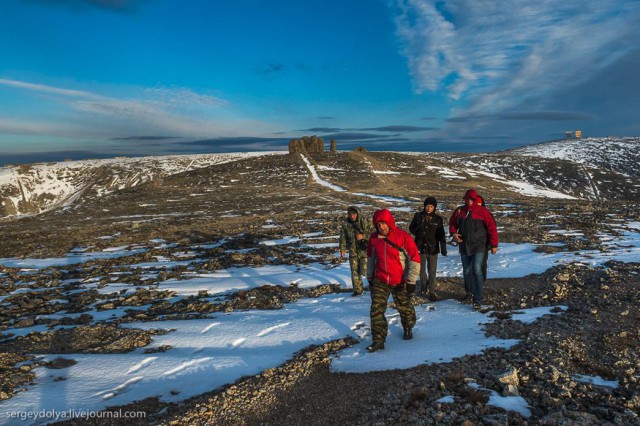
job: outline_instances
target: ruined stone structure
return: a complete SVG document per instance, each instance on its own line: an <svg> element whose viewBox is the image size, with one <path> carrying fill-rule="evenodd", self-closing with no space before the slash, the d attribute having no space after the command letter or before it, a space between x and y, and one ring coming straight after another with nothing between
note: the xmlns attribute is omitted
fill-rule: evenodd
<svg viewBox="0 0 640 426"><path fill-rule="evenodd" d="M325 147L323 139L316 136L305 136L299 139L294 139L290 140L289 145L289 154L302 153L325 153Z"/></svg>

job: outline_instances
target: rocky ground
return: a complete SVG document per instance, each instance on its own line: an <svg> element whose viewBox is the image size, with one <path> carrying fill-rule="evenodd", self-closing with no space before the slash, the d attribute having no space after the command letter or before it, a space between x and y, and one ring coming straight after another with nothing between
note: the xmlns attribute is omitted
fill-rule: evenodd
<svg viewBox="0 0 640 426"><path fill-rule="evenodd" d="M640 310L640 264L612 264L597 268L572 265L554 268L541 275L532 275L522 280L492 280L487 285L487 301L496 307L496 321L486 327L487 334L503 338L519 339L520 343L510 349L490 349L480 355L466 356L449 363L426 365L410 369L359 374L331 373L329 354L357 342L350 337L307 349L282 366L242 380L224 389L176 404L164 404L152 398L127 406L129 410L142 409L154 414L146 420L151 424L194 425L225 424L380 424L514 424L569 425L612 424L623 425L640 424ZM532 324L523 324L500 312L527 307L561 305L568 307L561 320L543 318ZM521 395L529 403L532 416L528 418L486 404L492 390L502 395ZM578 372L620 381L616 389L579 382L575 376ZM442 283L441 297L462 298L461 283L454 278ZM454 403L433 402L445 396L454 396ZM426 302L416 296L416 303Z"/></svg>
<svg viewBox="0 0 640 426"><path fill-rule="evenodd" d="M94 251L113 246L144 246L147 250L126 258L94 260L75 267L50 267L25 274L20 269L0 267L0 297L0 400L7 399L35 378L32 370L40 365L29 354L122 353L150 344L153 332L118 327L125 321L201 318L213 312L246 309L276 309L298 299L345 290L329 284L310 289L268 286L224 296L212 304L206 293L176 300L164 291L146 290L106 294L97 291L114 279L136 285L234 266L309 263L309 249L298 245L276 246L258 245L260 240L320 231L336 240L337 221L348 205L357 204L366 215L389 204L361 195L376 194L406 198L408 209L393 212L404 229L426 195L436 195L446 218L466 188L475 187L487 198L500 226L501 242L538 242L540 251L603 250L602 233L616 238L620 224L639 220L640 208L624 198L603 203L575 200L554 200L522 196L484 175L446 180L410 155L384 153L346 153L336 156L324 155L312 159L323 178L349 190L343 193L315 184L299 156L252 158L193 171L100 197L88 197L70 207L2 223L0 257L58 257L80 247ZM640 424L640 264L612 262L600 267L569 264L520 279L489 279L486 286L486 303L492 306L496 321L486 326L486 334L521 341L509 350L493 349L446 363L420 366L412 369L359 374L331 373L329 354L356 342L350 337L305 349L284 365L211 392L173 405L150 399L133 403L127 408L145 410L151 424ZM524 307L566 305L560 320L543 318L532 324L521 324L505 312ZM533 415L528 418L487 404L491 391L525 398ZM162 257L189 261L186 265L157 271L159 276L151 279L129 265ZM462 284L458 278L441 279L441 298L462 299ZM102 312L127 307L126 316L96 323L88 312L91 305ZM72 328L13 336L3 330L36 326L68 325ZM615 389L576 381L576 374L596 375L620 382ZM312 254L328 264L337 262L333 248L312 249ZM45 366L53 370L67 367L71 361L63 356ZM58 319L39 318L52 312L69 314ZM444 396L454 396L453 404L433 402ZM79 282L98 285L80 291ZM554 229L571 230L573 234L547 232ZM433 157L428 164L438 166L440 159ZM373 173L382 170L403 175ZM160 239L172 245L149 242ZM415 303L427 302L416 295Z"/></svg>
<svg viewBox="0 0 640 426"><path fill-rule="evenodd" d="M610 265L619 267L616 272L603 268L565 267L527 278L525 291L511 280L488 284L488 301L505 310L541 305L558 304L569 306L561 322L543 319L531 325L525 325L497 314L497 321L486 328L489 335L522 340L520 344L508 350L490 350L481 355L465 357L450 363L422 366L408 370L359 374L336 374L329 371L327 354L350 342L338 341L312 350L273 372L267 372L257 379L247 380L221 392L173 407L168 410L170 424L366 424L604 424L638 424L640 411L638 338L640 334L638 310L629 307L629 302L637 309L640 296L639 265ZM489 397L488 391L468 387L470 382L503 394L521 395L530 403L533 416L527 420L515 413L485 405ZM620 380L620 387L615 390L579 383L572 377L577 370ZM444 297L461 297L460 283L450 280L442 293ZM449 394L455 397L454 404L440 404L433 401Z"/></svg>

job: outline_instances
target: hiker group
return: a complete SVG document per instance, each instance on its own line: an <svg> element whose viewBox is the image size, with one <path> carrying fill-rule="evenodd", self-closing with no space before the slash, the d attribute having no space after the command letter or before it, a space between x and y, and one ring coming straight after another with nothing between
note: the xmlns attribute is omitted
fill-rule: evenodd
<svg viewBox="0 0 640 426"><path fill-rule="evenodd" d="M360 296L366 290L361 276L366 277L371 294L370 322L373 342L366 350L373 353L384 348L388 327L385 315L388 299L391 294L399 312L403 331L403 339L408 340L413 338L412 330L416 320L412 297L419 279L420 287L418 291L432 301L438 300L436 277L438 255L447 256L447 244L443 217L436 213L437 201L434 197L427 197L424 201L423 210L415 214L409 227L412 237L397 226L393 216L388 209L377 210L370 221L362 215L357 207L348 207L346 218L341 222L339 247L341 258L349 254L353 292L353 296ZM494 217L484 205L484 200L473 188L464 193L464 204L456 208L451 215L448 224L451 245L458 245L463 270L465 301L472 303L475 309L480 309L483 299L483 284L486 280L488 253L496 254L498 247L498 234Z"/></svg>

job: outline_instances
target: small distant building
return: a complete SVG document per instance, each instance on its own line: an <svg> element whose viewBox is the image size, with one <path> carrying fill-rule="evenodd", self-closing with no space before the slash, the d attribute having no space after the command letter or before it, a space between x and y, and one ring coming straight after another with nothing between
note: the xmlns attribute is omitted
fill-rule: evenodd
<svg viewBox="0 0 640 426"><path fill-rule="evenodd" d="M582 133L580 129L573 131L575 132L567 131L565 133L565 138L568 139L581 139L582 135Z"/></svg>

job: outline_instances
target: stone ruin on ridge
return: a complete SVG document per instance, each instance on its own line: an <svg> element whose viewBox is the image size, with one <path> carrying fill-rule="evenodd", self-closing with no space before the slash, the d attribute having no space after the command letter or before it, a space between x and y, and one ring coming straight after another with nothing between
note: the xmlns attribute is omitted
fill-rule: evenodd
<svg viewBox="0 0 640 426"><path fill-rule="evenodd" d="M325 147L323 139L316 136L305 136L299 139L293 139L289 141L289 153L292 154L301 153L305 154L316 153L325 153Z"/></svg>

